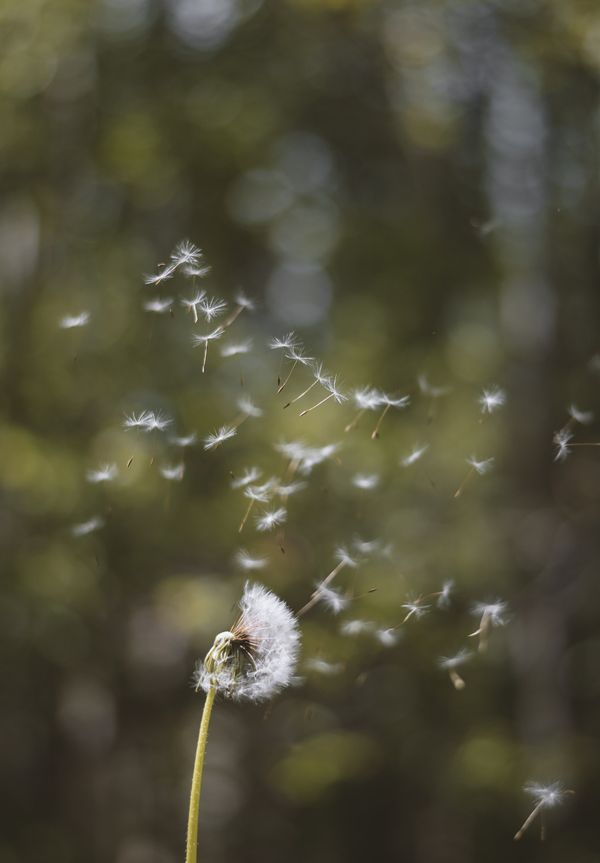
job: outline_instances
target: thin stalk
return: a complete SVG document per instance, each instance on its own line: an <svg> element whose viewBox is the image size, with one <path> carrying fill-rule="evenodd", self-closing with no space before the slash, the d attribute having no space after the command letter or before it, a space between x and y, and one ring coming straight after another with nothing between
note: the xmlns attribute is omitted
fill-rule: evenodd
<svg viewBox="0 0 600 863"><path fill-rule="evenodd" d="M314 410L326 402L333 397L333 393L331 393L316 404L309 408L299 413L300 418L301 417Z"/></svg>
<svg viewBox="0 0 600 863"><path fill-rule="evenodd" d="M310 392L314 386L319 382L315 379L305 390L293 399L284 405L284 409L287 408L298 401Z"/></svg>
<svg viewBox="0 0 600 863"><path fill-rule="evenodd" d="M382 423L387 413L391 406L390 404L387 404L380 416L374 429L370 437L374 440L379 438L379 430Z"/></svg>
<svg viewBox="0 0 600 863"><path fill-rule="evenodd" d="M327 586L346 565L346 561L342 560L326 577L318 586L312 595L310 600L298 611L298 617L304 614L309 610L318 602L323 588Z"/></svg>
<svg viewBox="0 0 600 863"><path fill-rule="evenodd" d="M347 433L354 429L358 424L361 418L365 412L366 408L359 410L353 420L345 427L344 431Z"/></svg>
<svg viewBox="0 0 600 863"><path fill-rule="evenodd" d="M196 752L192 781L187 833L186 854L186 863L197 863L197 844L199 808L204 760L207 741L209 724L216 693L216 688L212 685L207 693L202 715Z"/></svg>
<svg viewBox="0 0 600 863"><path fill-rule="evenodd" d="M238 533L241 533L250 515L252 509L255 502L255 498L251 498L248 506L242 519L238 529Z"/></svg>
<svg viewBox="0 0 600 863"><path fill-rule="evenodd" d="M543 807L544 805L544 801L541 801L533 810L527 818L521 827L513 837L515 841L519 840Z"/></svg>
<svg viewBox="0 0 600 863"><path fill-rule="evenodd" d="M474 473L476 468L471 467L467 473L464 479L459 487L454 494L454 498L458 498L462 493L467 483Z"/></svg>
<svg viewBox="0 0 600 863"><path fill-rule="evenodd" d="M295 360L292 365L287 375L281 384L278 386L277 393L280 393L285 387L289 381L296 366L299 360Z"/></svg>
<svg viewBox="0 0 600 863"><path fill-rule="evenodd" d="M202 374L203 372L204 374L206 365L208 349L209 341L210 340L206 339L202 366Z"/></svg>
<svg viewBox="0 0 600 863"><path fill-rule="evenodd" d="M225 329L231 325L236 320L243 310L244 306L237 306L221 326Z"/></svg>

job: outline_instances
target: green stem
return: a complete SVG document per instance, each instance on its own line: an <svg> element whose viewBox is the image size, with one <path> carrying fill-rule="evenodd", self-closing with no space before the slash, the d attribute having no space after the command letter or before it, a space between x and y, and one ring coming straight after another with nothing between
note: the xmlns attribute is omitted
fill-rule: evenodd
<svg viewBox="0 0 600 863"><path fill-rule="evenodd" d="M208 729L216 693L216 687L210 687L207 693L202 715L196 752L192 781L188 822L186 852L186 863L197 863L197 841L199 808L204 760L208 734Z"/></svg>

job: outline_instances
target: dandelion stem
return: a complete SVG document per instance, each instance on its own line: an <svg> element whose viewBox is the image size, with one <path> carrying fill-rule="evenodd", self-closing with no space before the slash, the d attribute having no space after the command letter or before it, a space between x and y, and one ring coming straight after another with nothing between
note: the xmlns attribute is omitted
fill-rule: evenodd
<svg viewBox="0 0 600 863"><path fill-rule="evenodd" d="M314 410L326 402L335 394L331 393L316 404L311 407L299 413L300 418L301 417Z"/></svg>
<svg viewBox="0 0 600 863"><path fill-rule="evenodd" d="M300 616L304 614L309 610L319 601L323 588L329 585L335 577L348 563L343 559L325 578L318 586L312 595L310 600L301 608L296 616Z"/></svg>
<svg viewBox="0 0 600 863"><path fill-rule="evenodd" d="M527 818L521 827L514 836L514 840L518 841L533 821L544 805L543 799L533 810Z"/></svg>
<svg viewBox="0 0 600 863"><path fill-rule="evenodd" d="M358 424L366 409L360 409L352 421L345 427L344 431L347 433L354 429Z"/></svg>
<svg viewBox="0 0 600 863"><path fill-rule="evenodd" d="M216 693L216 688L211 686L207 693L202 715L193 771L187 832L186 855L186 863L197 863L197 843L199 807L205 752L207 741L209 724Z"/></svg>
<svg viewBox="0 0 600 863"><path fill-rule="evenodd" d="M240 524L238 529L238 533L241 533L250 515L253 506L255 502L254 498L251 498L249 504Z"/></svg>
<svg viewBox="0 0 600 863"><path fill-rule="evenodd" d="M471 467L460 485L454 494L454 498L458 498L462 493L467 483L473 474L476 468Z"/></svg>
<svg viewBox="0 0 600 863"><path fill-rule="evenodd" d="M206 362L207 360L208 347L209 343L208 339L206 339L205 344L203 360L202 367L202 373L205 373Z"/></svg>
<svg viewBox="0 0 600 863"><path fill-rule="evenodd" d="M295 360L292 365L287 375L283 381L279 386L276 393L280 393L285 387L289 381L295 368L297 364L298 360Z"/></svg>
<svg viewBox="0 0 600 863"><path fill-rule="evenodd" d="M305 390L293 399L284 405L284 409L290 406L298 401L310 392L312 389L319 382L316 378Z"/></svg>
<svg viewBox="0 0 600 863"><path fill-rule="evenodd" d="M224 322L221 326L223 329L227 328L232 325L241 313L244 307L239 304L232 312Z"/></svg>
<svg viewBox="0 0 600 863"><path fill-rule="evenodd" d="M384 418L391 406L391 404L387 404L382 412L372 433L370 437L374 440L379 438L379 430Z"/></svg>

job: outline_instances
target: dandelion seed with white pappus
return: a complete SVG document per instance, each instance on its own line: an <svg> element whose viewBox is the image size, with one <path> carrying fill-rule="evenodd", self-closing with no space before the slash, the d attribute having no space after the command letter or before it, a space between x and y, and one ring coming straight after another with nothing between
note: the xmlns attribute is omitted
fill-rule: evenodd
<svg viewBox="0 0 600 863"><path fill-rule="evenodd" d="M568 407L567 411L572 421L582 425L587 425L593 422L594 414L592 411L585 411L578 409L573 403Z"/></svg>
<svg viewBox="0 0 600 863"><path fill-rule="evenodd" d="M188 267L198 267L203 259L203 251L189 240L186 239L179 242L171 255L171 264L176 268L185 266Z"/></svg>
<svg viewBox="0 0 600 863"><path fill-rule="evenodd" d="M172 278L177 268L175 264L171 263L167 265L158 265L162 268L155 274L148 274L144 276L144 283L148 286L154 287Z"/></svg>
<svg viewBox="0 0 600 863"><path fill-rule="evenodd" d="M231 488L236 489L242 488L255 482L262 475L262 471L256 467L251 467L245 469L242 475L233 479L231 483Z"/></svg>
<svg viewBox="0 0 600 863"><path fill-rule="evenodd" d="M217 693L235 700L265 701L271 698L292 682L297 663L300 643L300 635L296 619L285 603L261 585L246 583L240 605L241 615L230 630L218 634L203 663L196 669L195 678L196 690L202 689L206 694L194 764L188 821L186 853L186 863L197 863L198 817L203 768L211 713Z"/></svg>
<svg viewBox="0 0 600 863"><path fill-rule="evenodd" d="M217 327L211 332L204 334L194 334L192 337L192 342L195 347L203 346L204 350L202 366L202 373L205 373L208 351L209 343L222 337L225 331L222 327Z"/></svg>
<svg viewBox="0 0 600 863"><path fill-rule="evenodd" d="M429 448L429 444L420 445L416 443L412 450L405 456L401 458L400 463L401 467L408 467L419 461Z"/></svg>
<svg viewBox="0 0 600 863"><path fill-rule="evenodd" d="M254 301L247 297L243 292L239 291L235 296L234 301L236 306L227 319L223 323L224 328L231 326L243 311L254 311L256 307Z"/></svg>
<svg viewBox="0 0 600 863"><path fill-rule="evenodd" d="M412 617L418 620L425 615L430 608L430 605L424 604L422 598L418 598L413 600L409 600L400 606L408 611L400 625L402 625L408 621Z"/></svg>
<svg viewBox="0 0 600 863"><path fill-rule="evenodd" d="M549 808L553 808L563 803L567 795L575 794L573 790L567 789L559 782L554 782L548 785L531 782L524 785L524 791L533 797L536 802L536 805L523 824L513 837L515 841L519 840L537 816L539 814L542 819L541 824L541 840L545 840L545 825L543 819L543 811Z"/></svg>
<svg viewBox="0 0 600 863"><path fill-rule="evenodd" d="M354 475L352 478L352 485L361 490L370 490L374 489L379 485L380 479L379 474L359 474Z"/></svg>
<svg viewBox="0 0 600 863"><path fill-rule="evenodd" d="M267 532L285 523L287 519L287 510L281 507L274 510L265 512L262 516L257 517L256 522L256 527L259 532Z"/></svg>
<svg viewBox="0 0 600 863"><path fill-rule="evenodd" d="M464 680L456 669L470 660L473 655L468 649L462 648L455 655L448 657L440 657L438 660L438 665L441 669L446 670L453 685L456 690L460 690L464 689L466 685Z"/></svg>
<svg viewBox="0 0 600 863"><path fill-rule="evenodd" d="M477 460L475 456L471 456L465 460L470 466L470 468L462 482L454 494L454 498L458 498L462 493L469 480L475 475L484 475L492 469L495 459L491 457L484 460Z"/></svg>
<svg viewBox="0 0 600 863"><path fill-rule="evenodd" d="M359 619L355 619L353 620L345 621L340 626L340 634L351 637L355 636L370 633L376 628L373 622Z"/></svg>
<svg viewBox="0 0 600 863"><path fill-rule="evenodd" d="M274 488L274 493L281 498L286 499L290 496L300 491L306 487L306 482L301 481L285 484L277 484Z"/></svg>
<svg viewBox="0 0 600 863"><path fill-rule="evenodd" d="M220 355L225 358L249 353L252 349L252 340L247 340L246 342L234 343L223 346L220 351Z"/></svg>
<svg viewBox="0 0 600 863"><path fill-rule="evenodd" d="M199 320L198 315L198 306L206 299L206 291L200 289L192 298L182 298L180 301L184 308L193 315L194 323L198 323Z"/></svg>
<svg viewBox="0 0 600 863"><path fill-rule="evenodd" d="M249 501L248 506L243 516L238 529L238 533L241 533L249 517L255 503L266 503L270 500L272 493L272 484L269 482L261 486L249 485L244 489L244 495Z"/></svg>
<svg viewBox="0 0 600 863"><path fill-rule="evenodd" d="M324 372L323 365L322 363L315 365L313 372L313 381L297 396L288 402L283 407L284 409L294 404L306 396L315 386L320 385L324 387L331 380L331 376Z"/></svg>
<svg viewBox="0 0 600 863"><path fill-rule="evenodd" d="M99 483L110 482L118 478L119 472L117 465L113 463L104 463L99 468L86 471L86 479L90 482L95 484Z"/></svg>
<svg viewBox="0 0 600 863"><path fill-rule="evenodd" d="M208 435L204 440L203 446L204 450L213 450L220 446L224 442L232 438L237 434L237 430L233 427L224 425L214 432Z"/></svg>
<svg viewBox="0 0 600 863"><path fill-rule="evenodd" d="M324 676L334 676L342 672L344 668L343 663L332 663L317 657L313 657L305 660L304 664L307 670L317 673Z"/></svg>
<svg viewBox="0 0 600 863"><path fill-rule="evenodd" d="M505 391L498 387L494 387L489 389L484 389L478 400L482 414L491 414L506 403L506 395Z"/></svg>
<svg viewBox="0 0 600 863"><path fill-rule="evenodd" d="M126 415L123 425L125 429L139 429L148 433L155 430L159 431L163 431L172 425L173 420L169 416L164 413L145 410L138 414L134 413L130 415Z"/></svg>
<svg viewBox="0 0 600 863"><path fill-rule="evenodd" d="M451 387L445 386L435 386L431 384L425 374L420 374L417 379L418 386L422 394L427 396L432 399L435 399L443 397L447 395L451 392Z"/></svg>
<svg viewBox="0 0 600 863"><path fill-rule="evenodd" d="M331 588L322 584L317 585L317 601L322 603L326 608L336 615L346 609L350 601L348 597L341 593L341 591Z"/></svg>
<svg viewBox="0 0 600 863"><path fill-rule="evenodd" d="M67 315L62 317L59 321L59 327L62 329L67 329L80 328L88 325L91 319L91 313L88 311L83 311L76 315Z"/></svg>
<svg viewBox="0 0 600 863"><path fill-rule="evenodd" d="M351 431L355 428L366 411L376 410L381 406L383 395L381 391L370 387L354 390L351 396L357 410L358 411L353 420L343 429L347 433Z"/></svg>
<svg viewBox="0 0 600 863"><path fill-rule="evenodd" d="M410 402L410 395L394 398L385 393L381 393L381 401L380 403L385 405L383 410L371 434L371 439L375 440L379 438L381 425L387 413L392 407L396 409L402 409L408 406Z"/></svg>
<svg viewBox="0 0 600 863"><path fill-rule="evenodd" d="M454 587L454 581L451 579L444 581L441 591L437 595L437 600L436 604L438 608L448 608L450 604L450 596L452 591Z"/></svg>
<svg viewBox="0 0 600 863"><path fill-rule="evenodd" d="M225 312L227 308L227 303L223 299L215 297L203 297L196 306L207 322L211 322ZM223 325L221 328L224 329Z"/></svg>
<svg viewBox="0 0 600 863"><path fill-rule="evenodd" d="M75 537L81 537L86 536L101 529L105 524L104 519L99 516L95 516L83 522L73 525L71 529L71 534Z"/></svg>
<svg viewBox="0 0 600 863"><path fill-rule="evenodd" d="M289 382L296 367L300 364L301 366L310 367L314 363L314 359L304 354L304 350L303 347L291 347L288 351L284 353L284 357L292 362L290 369L284 380L278 385L277 393L280 394Z"/></svg>
<svg viewBox="0 0 600 863"><path fill-rule="evenodd" d="M480 618L480 622L478 628L474 632L469 634L469 637L475 637L479 636L479 652L486 652L490 628L504 626L507 621L506 614L508 609L508 605L504 600L497 599L491 602L479 602L472 606L471 610L471 614Z"/></svg>
<svg viewBox="0 0 600 863"><path fill-rule="evenodd" d="M143 309L146 311L158 314L164 314L171 311L174 302L173 298L158 298L158 297L143 302Z"/></svg>
<svg viewBox="0 0 600 863"><path fill-rule="evenodd" d="M329 394L312 406L300 412L299 416L301 417L313 411L333 398L336 403L340 404L347 400L347 396L338 389L336 376L327 380L324 387Z"/></svg>
<svg viewBox="0 0 600 863"><path fill-rule="evenodd" d="M180 436L173 435L168 438L169 443L174 446L180 448L187 448L197 443L198 438L197 433L193 432L188 435Z"/></svg>
<svg viewBox="0 0 600 863"><path fill-rule="evenodd" d="M244 549L240 549L236 552L235 561L238 566L244 570L249 571L253 571L263 569L268 563L268 558L262 557L254 557Z"/></svg>
<svg viewBox="0 0 600 863"><path fill-rule="evenodd" d="M377 642L382 646L387 648L395 646L398 642L400 638L400 634L397 629L393 628L379 628L375 630L374 635Z"/></svg>
<svg viewBox="0 0 600 863"><path fill-rule="evenodd" d="M347 567L354 568L358 567L358 562L343 545L335 550L335 557L338 562L334 568L317 586L308 602L298 611L298 616L305 614L316 604L320 601L323 591L327 589L329 585L338 574L342 570Z"/></svg>
<svg viewBox="0 0 600 863"><path fill-rule="evenodd" d="M182 463L174 465L165 465L160 467L159 471L162 477L170 481L179 481L183 480L185 471L185 465Z"/></svg>
<svg viewBox="0 0 600 863"><path fill-rule="evenodd" d="M237 406L241 413L243 419L250 418L259 418L264 415L264 411L260 408L247 396L241 396L237 401Z"/></svg>

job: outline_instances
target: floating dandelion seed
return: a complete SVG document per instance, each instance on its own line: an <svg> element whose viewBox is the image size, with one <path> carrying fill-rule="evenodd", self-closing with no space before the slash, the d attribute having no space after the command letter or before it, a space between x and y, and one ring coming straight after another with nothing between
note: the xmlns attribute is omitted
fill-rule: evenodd
<svg viewBox="0 0 600 863"><path fill-rule="evenodd" d="M486 603L476 603L471 609L471 614L480 618L479 626L475 632L469 634L469 637L475 637L479 636L479 652L486 652L490 628L502 626L506 624L506 614L508 607L507 602L497 599L492 602Z"/></svg>
<svg viewBox="0 0 600 863"><path fill-rule="evenodd" d="M409 467L419 460L429 448L429 444L420 445L416 443L410 453L400 459L400 465L403 467Z"/></svg>
<svg viewBox="0 0 600 863"><path fill-rule="evenodd" d="M564 461L569 454L569 449L574 434L566 428L563 428L555 433L553 437L553 442L556 448L556 451L554 461Z"/></svg>
<svg viewBox="0 0 600 863"><path fill-rule="evenodd" d="M222 327L218 327L208 334L197 334L193 335L192 340L194 346L204 346L204 352L202 366L202 373L205 373L209 343L222 337L225 331Z"/></svg>
<svg viewBox="0 0 600 863"><path fill-rule="evenodd" d="M178 243L170 257L173 266L177 268L182 266L193 267L198 267L203 259L203 254L202 250L190 241L186 239ZM205 268L207 272L211 268Z"/></svg>
<svg viewBox="0 0 600 863"><path fill-rule="evenodd" d="M225 358L237 355L246 354L250 352L252 348L252 340L247 340L246 342L234 343L223 346L220 351L221 356Z"/></svg>
<svg viewBox="0 0 600 863"><path fill-rule="evenodd" d="M169 416L161 412L157 412L145 410L138 414L134 413L125 417L123 424L125 429L140 429L145 432L158 431L163 431L171 425L173 421Z"/></svg>
<svg viewBox="0 0 600 863"><path fill-rule="evenodd" d="M211 450L215 449L225 441L232 438L237 434L237 430L234 427L223 425L216 431L208 435L204 440L204 450Z"/></svg>
<svg viewBox="0 0 600 863"><path fill-rule="evenodd" d="M379 486L380 478L378 474L359 474L354 475L352 478L352 484L357 488L364 490L371 490Z"/></svg>
<svg viewBox="0 0 600 863"><path fill-rule="evenodd" d="M358 562L343 545L335 550L335 558L338 562L334 568L317 586L308 602L298 612L299 617L311 609L314 605L320 601L323 591L327 589L329 585L342 569L346 567L354 568L358 566Z"/></svg>
<svg viewBox="0 0 600 863"><path fill-rule="evenodd" d="M177 264L171 263L167 265L158 265L162 267L157 274L148 274L144 276L144 283L148 286L156 286L172 278L177 268Z"/></svg>
<svg viewBox="0 0 600 863"><path fill-rule="evenodd" d="M375 638L382 647L392 647L396 645L400 638L400 634L395 628L380 628L375 630L374 635Z"/></svg>
<svg viewBox="0 0 600 863"><path fill-rule="evenodd" d="M159 471L162 477L171 481L180 481L183 479L185 471L185 465L182 463L174 465L165 465L160 467Z"/></svg>
<svg viewBox="0 0 600 863"><path fill-rule="evenodd" d="M238 528L238 532L241 533L249 517L255 502L266 503L270 500L272 493L272 484L270 481L260 486L249 485L244 491L244 496L249 499L249 503ZM266 530L271 528L263 528Z"/></svg>
<svg viewBox="0 0 600 863"><path fill-rule="evenodd" d="M478 400L481 410L483 414L491 414L496 410L505 404L506 399L506 395L505 391L498 387L496 387L489 389L484 389Z"/></svg>
<svg viewBox="0 0 600 863"><path fill-rule="evenodd" d="M100 516L95 516L86 521L73 525L71 529L71 534L75 537L80 537L88 535L102 528L105 522Z"/></svg>
<svg viewBox="0 0 600 863"><path fill-rule="evenodd" d="M338 674L343 671L344 667L343 663L332 663L317 657L307 658L304 664L307 670L326 676L333 676Z"/></svg>
<svg viewBox="0 0 600 863"><path fill-rule="evenodd" d="M222 299L215 297L208 298L204 297L197 305L197 307L205 319L209 323L224 313L227 308L227 303Z"/></svg>
<svg viewBox="0 0 600 863"><path fill-rule="evenodd" d="M244 418L258 418L264 415L264 411L256 406L252 400L247 396L242 396L237 400L237 405Z"/></svg>
<svg viewBox="0 0 600 863"><path fill-rule="evenodd" d="M315 386L319 385L326 387L327 383L331 380L331 376L324 372L323 365L318 363L313 370L313 381L298 395L290 401L286 403L283 407L286 408L297 402L307 395Z"/></svg>
<svg viewBox="0 0 600 863"><path fill-rule="evenodd" d="M560 782L554 782L548 785L530 782L524 786L524 791L533 797L536 803L534 808L523 824L514 836L514 840L518 841L531 824L538 814L542 815L544 809L555 807L563 803L566 796L574 793L572 790L564 788ZM541 835L541 839L545 840L545 826L542 819Z"/></svg>
<svg viewBox="0 0 600 863"><path fill-rule="evenodd" d="M594 418L594 413L591 411L585 411L579 410L573 403L568 407L567 411L572 420L577 423L584 425L590 424Z"/></svg>
<svg viewBox="0 0 600 863"><path fill-rule="evenodd" d="M380 427L386 415L390 408L401 409L407 407L410 402L410 396L405 396L394 398L384 393L381 393L381 401L380 403L385 405L381 414L371 435L372 440L378 439L380 435Z"/></svg>
<svg viewBox="0 0 600 863"><path fill-rule="evenodd" d="M237 700L263 701L270 698L292 682L298 658L300 635L296 619L285 603L261 585L246 583L240 605L241 615L230 631L218 633L203 663L197 667L194 678L196 689L202 689L207 693L201 722L192 780L187 835L186 863L196 863L197 853L198 818L202 775L210 718L216 693Z"/></svg>
<svg viewBox="0 0 600 863"><path fill-rule="evenodd" d="M326 380L324 387L329 394L311 407L300 412L299 416L301 417L313 411L328 401L332 398L339 404L348 399L337 387L337 377L335 376Z"/></svg>
<svg viewBox="0 0 600 863"><path fill-rule="evenodd" d="M317 584L317 601L323 603L333 614L337 615L347 607L350 601L348 597L344 595L339 591L328 587L322 584Z"/></svg>
<svg viewBox="0 0 600 863"><path fill-rule="evenodd" d="M347 636L355 636L372 632L376 626L372 622L358 619L353 620L346 621L340 625L340 634Z"/></svg>
<svg viewBox="0 0 600 863"><path fill-rule="evenodd" d="M436 604L438 608L445 608L449 607L450 603L450 595L454 587L454 581L451 579L444 581L441 591L439 592Z"/></svg>
<svg viewBox="0 0 600 863"><path fill-rule="evenodd" d="M283 507L281 507L271 511L266 511L263 515L258 517L256 521L256 527L258 531L265 532L272 530L274 527L279 526L286 522L287 518L287 510Z"/></svg>
<svg viewBox="0 0 600 863"><path fill-rule="evenodd" d="M194 320L194 323L198 323L198 306L206 299L206 291L200 289L192 298L182 298L180 302L193 316Z"/></svg>
<svg viewBox="0 0 600 863"><path fill-rule="evenodd" d="M430 384L425 374L420 374L417 379L418 386L422 394L427 396L432 399L436 399L447 395L451 392L451 388L447 386L435 386Z"/></svg>
<svg viewBox="0 0 600 863"><path fill-rule="evenodd" d="M279 385L277 391L279 394L285 388L290 380L295 369L299 364L302 366L309 367L314 363L314 359L305 355L303 347L299 346L292 346L284 355L284 357L293 362L284 380Z"/></svg>
<svg viewBox="0 0 600 863"><path fill-rule="evenodd" d="M59 322L59 328L65 329L80 328L85 326L90 322L91 314L89 311L83 311L76 315L67 315L62 317Z"/></svg>
<svg viewBox="0 0 600 863"><path fill-rule="evenodd" d="M421 599L417 599L413 600L410 600L400 606L408 611L405 617L401 622L401 625L407 622L413 616L417 619L419 619L426 614L430 607L430 605L424 605Z"/></svg>
<svg viewBox="0 0 600 863"><path fill-rule="evenodd" d="M455 655L448 657L440 657L438 660L438 666L442 669L448 671L449 677L455 689L460 690L464 689L466 685L464 680L456 669L470 660L473 654L468 649L462 648Z"/></svg>
<svg viewBox="0 0 600 863"><path fill-rule="evenodd" d="M244 549L240 549L236 552L235 561L238 566L247 571L253 571L262 569L268 564L268 559L263 557L253 557Z"/></svg>
<svg viewBox="0 0 600 863"><path fill-rule="evenodd" d="M306 482L301 481L285 484L277 484L274 489L274 493L281 498L286 498L296 493L306 487Z"/></svg>
<svg viewBox="0 0 600 863"><path fill-rule="evenodd" d="M92 483L97 483L110 482L117 478L119 471L117 465L113 463L105 463L96 469L88 470L86 473L86 479Z"/></svg>
<svg viewBox="0 0 600 863"><path fill-rule="evenodd" d="M154 298L143 302L143 306L144 310L158 314L163 314L171 311L173 304L173 298Z"/></svg>
<svg viewBox="0 0 600 863"><path fill-rule="evenodd" d="M244 310L249 311L255 311L255 305L254 301L247 297L243 292L239 291L235 296L234 300L236 307L225 321L222 327L227 328L233 324L234 322Z"/></svg>
<svg viewBox="0 0 600 863"><path fill-rule="evenodd" d="M243 474L239 477L233 479L231 483L231 488L236 489L242 488L255 482L262 475L262 471L256 467L251 467L245 469Z"/></svg>
<svg viewBox="0 0 600 863"><path fill-rule="evenodd" d="M484 460L477 460L475 456L471 456L465 460L470 466L470 468L461 484L456 491L453 498L458 498L462 493L469 479L476 474L479 475L484 475L490 471L495 461L494 456Z"/></svg>
<svg viewBox="0 0 600 863"><path fill-rule="evenodd" d="M186 436L179 436L173 435L168 438L169 443L177 447L182 448L186 448L191 446L197 443L197 433L193 432Z"/></svg>
<svg viewBox="0 0 600 863"><path fill-rule="evenodd" d="M349 432L355 428L366 411L376 410L381 406L383 393L375 388L365 388L354 390L351 397L358 412L350 423L345 428L345 433Z"/></svg>

